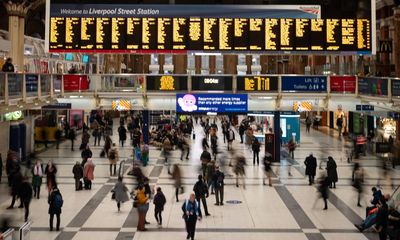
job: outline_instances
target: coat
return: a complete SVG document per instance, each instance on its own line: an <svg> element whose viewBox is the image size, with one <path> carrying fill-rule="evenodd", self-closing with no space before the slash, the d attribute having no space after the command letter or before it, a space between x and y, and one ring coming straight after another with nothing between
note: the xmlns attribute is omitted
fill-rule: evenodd
<svg viewBox="0 0 400 240"><path fill-rule="evenodd" d="M125 202L129 200L128 192L127 194L128 189L125 184L121 181L117 181L117 182L114 187L113 190L115 194L115 201L118 202Z"/></svg>
<svg viewBox="0 0 400 240"><path fill-rule="evenodd" d="M92 161L91 159L85 164L84 169L84 175L88 180L92 181L94 178L94 172L95 166Z"/></svg>
<svg viewBox="0 0 400 240"><path fill-rule="evenodd" d="M336 162L332 159L333 160L328 160L327 165L327 173L329 178L331 182L337 182L338 180L337 167Z"/></svg>
<svg viewBox="0 0 400 240"><path fill-rule="evenodd" d="M55 197L57 194L61 195L61 194L58 189L54 189L51 193L48 199L49 208L48 213L51 214L61 214L61 208L60 208L56 206L54 200L55 202Z"/></svg>
<svg viewBox="0 0 400 240"><path fill-rule="evenodd" d="M118 132L120 141L125 141L127 137L127 131L125 127L121 126L118 128Z"/></svg>
<svg viewBox="0 0 400 240"><path fill-rule="evenodd" d="M164 206L166 202L166 199L163 193L160 191L159 193L158 191L154 197L153 202L155 206L155 210L156 212L160 212L164 210Z"/></svg>
<svg viewBox="0 0 400 240"><path fill-rule="evenodd" d="M315 157L311 155L305 159L304 163L306 167L305 174L308 175L314 176L316 175L317 161Z"/></svg>
<svg viewBox="0 0 400 240"><path fill-rule="evenodd" d="M81 165L79 164L75 164L77 165L74 165L72 172L74 174L74 178L79 180L79 179L83 178L83 169Z"/></svg>
<svg viewBox="0 0 400 240"><path fill-rule="evenodd" d="M113 165L116 165L118 161L119 158L117 149L116 148L112 148L108 155L109 157L109 163Z"/></svg>

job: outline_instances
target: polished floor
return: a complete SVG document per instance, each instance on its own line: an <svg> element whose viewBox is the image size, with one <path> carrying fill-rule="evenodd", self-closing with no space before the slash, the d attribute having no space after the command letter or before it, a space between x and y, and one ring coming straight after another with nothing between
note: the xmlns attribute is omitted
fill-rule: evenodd
<svg viewBox="0 0 400 240"><path fill-rule="evenodd" d="M323 239L329 240L344 239L349 240L378 239L375 233L368 232L361 234L354 228L353 223L360 223L365 213L365 209L356 207L356 195L350 183L352 167L346 160L346 142L338 138L335 132L314 130L306 134L303 127L301 134L301 144L295 151L295 161L282 160L281 165L274 166L275 174L272 187L262 185L263 168L252 164L252 152L236 140L234 148L248 156L246 170L246 188L236 188L233 173L227 165L222 169L227 176L225 191L225 206L214 206L215 199L212 195L207 199L210 215L197 224L196 239L245 240L278 239L282 240ZM147 216L149 232L136 232L137 214L131 202L124 203L119 213L110 192L116 181L116 177L109 177L108 159L98 157L102 147L92 147L96 167L93 190L74 192L74 181L72 177L72 165L80 159L80 151L70 152L70 142L63 142L59 150L52 148L40 154L39 158L45 163L50 160L54 161L58 168L57 179L64 198L64 204L61 223L61 232L50 232L48 228L48 216L47 192L43 184L41 199L32 199L30 219L32 223L31 239L70 239L79 240L94 239L99 240L122 239L147 240L161 238L165 240L185 239L185 233L181 210L182 201L186 198L192 189L199 172L202 134L200 127L196 126L197 139L192 141L192 150L189 161L179 161L180 151L174 151L172 161L180 164L183 171L185 193L180 196L181 202L175 203L173 181L168 174L159 151L152 147L150 154L150 165L142 169L150 178L152 186L160 186L166 195L167 202L163 216L163 228L158 227L154 218L152 204ZM339 181L336 189L331 189L327 212L322 210L323 202L319 199L315 186L308 186L308 182L304 175L304 158L312 151L319 161L325 159L330 155L334 157L338 166ZM377 165L377 157L368 155L362 158L362 164L367 172L362 206L366 206L371 196L370 188L375 185L382 174ZM12 216L15 228L23 224L23 210L16 208L12 210L5 209L11 203L5 176L0 186L0 217ZM222 152L219 156L219 161L229 162L230 156L226 151L226 147L220 136L219 145ZM132 147L119 147L120 155L123 159L132 159ZM379 183L385 193L391 193L392 189L389 180L384 180ZM400 182L400 169L393 171L392 178L397 186ZM134 185L134 181L129 175L123 179L131 189ZM291 170L292 176L288 176L288 165L292 165ZM125 174L129 169L127 165L124 169ZM117 134L112 137L117 141Z"/></svg>

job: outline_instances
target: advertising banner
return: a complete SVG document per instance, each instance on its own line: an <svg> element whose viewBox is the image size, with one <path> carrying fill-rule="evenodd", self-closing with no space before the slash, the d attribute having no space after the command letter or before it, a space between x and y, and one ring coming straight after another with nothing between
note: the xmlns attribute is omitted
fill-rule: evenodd
<svg viewBox="0 0 400 240"><path fill-rule="evenodd" d="M388 79L378 78L359 78L358 81L358 93L364 95L383 96L387 96L388 94Z"/></svg>
<svg viewBox="0 0 400 240"><path fill-rule="evenodd" d="M355 93L356 89L356 77L354 76L331 76L330 79L330 91L333 93Z"/></svg>
<svg viewBox="0 0 400 240"><path fill-rule="evenodd" d="M396 97L400 96L400 80L395 80L393 78L391 82L392 96L398 96Z"/></svg>
<svg viewBox="0 0 400 240"><path fill-rule="evenodd" d="M237 90L239 91L256 92L260 92L277 91L278 89L278 77L276 76L238 76L237 79Z"/></svg>
<svg viewBox="0 0 400 240"><path fill-rule="evenodd" d="M85 75L64 75L64 91L71 91L88 90L89 88L89 81L87 76Z"/></svg>
<svg viewBox="0 0 400 240"><path fill-rule="evenodd" d="M209 113L207 112L216 113L247 113L248 109L248 98L247 94L176 94L176 109L177 113Z"/></svg>
<svg viewBox="0 0 400 240"><path fill-rule="evenodd" d="M325 76L282 76L282 91L285 92L326 92L327 86L327 77Z"/></svg>

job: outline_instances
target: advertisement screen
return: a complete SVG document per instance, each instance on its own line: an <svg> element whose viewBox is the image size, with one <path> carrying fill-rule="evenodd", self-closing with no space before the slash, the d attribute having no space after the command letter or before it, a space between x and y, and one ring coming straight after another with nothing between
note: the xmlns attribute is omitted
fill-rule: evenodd
<svg viewBox="0 0 400 240"><path fill-rule="evenodd" d="M358 90L359 94L369 95L382 96L387 96L388 94L388 79L378 78L359 78L358 81Z"/></svg>
<svg viewBox="0 0 400 240"><path fill-rule="evenodd" d="M210 112L215 113L247 113L248 109L248 96L245 94L176 94L176 111L179 113L206 113Z"/></svg>

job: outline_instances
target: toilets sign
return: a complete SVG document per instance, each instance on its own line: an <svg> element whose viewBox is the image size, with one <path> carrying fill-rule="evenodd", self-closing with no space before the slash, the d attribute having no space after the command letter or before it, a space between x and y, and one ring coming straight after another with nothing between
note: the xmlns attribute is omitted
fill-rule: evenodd
<svg viewBox="0 0 400 240"><path fill-rule="evenodd" d="M326 92L327 88L327 77L325 76L282 76L282 91L287 92Z"/></svg>
<svg viewBox="0 0 400 240"><path fill-rule="evenodd" d="M176 111L179 113L247 113L248 109L248 98L246 94L176 94Z"/></svg>

